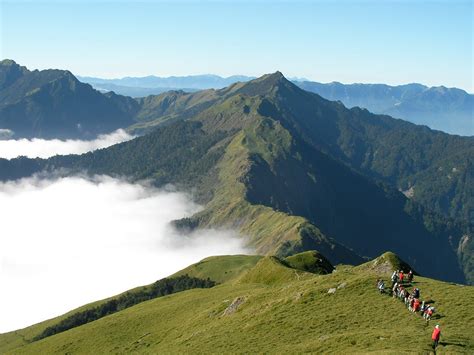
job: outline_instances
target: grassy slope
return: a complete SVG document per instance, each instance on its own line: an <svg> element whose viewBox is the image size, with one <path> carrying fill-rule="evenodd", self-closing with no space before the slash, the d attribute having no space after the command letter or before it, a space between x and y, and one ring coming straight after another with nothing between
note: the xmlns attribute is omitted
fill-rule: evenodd
<svg viewBox="0 0 474 355"><path fill-rule="evenodd" d="M308 251L287 257L285 260L290 267L300 270L320 274L327 274L333 272L334 268L330 263L323 255L316 251L312 250L313 251Z"/></svg>
<svg viewBox="0 0 474 355"><path fill-rule="evenodd" d="M279 258L271 256L268 256L261 259L256 265L256 266L245 273L237 280L237 283L242 284L262 284L269 285L284 284L293 280L298 279L307 278L311 276L310 273L292 268L288 266Z"/></svg>
<svg viewBox="0 0 474 355"><path fill-rule="evenodd" d="M233 280L243 272L255 266L262 257L258 255L248 256L250 255L232 255L228 256L215 256L209 257L178 272L170 277L185 275L190 275L188 276L204 279L209 278L219 284Z"/></svg>
<svg viewBox="0 0 474 355"><path fill-rule="evenodd" d="M433 321L427 326L420 316L409 313L402 303L387 296L378 294L374 286L376 278L380 276L370 264L358 268L340 267L333 274L321 275L293 272L267 256L236 282L231 281L211 289L196 289L149 301L91 323L17 349L12 353L127 353L134 351L153 353L160 352L287 352L368 352L372 351L395 353L429 351L430 335L436 321L442 326L442 338L438 353L472 353L474 349L474 288L441 282L416 276L416 286L420 288L422 299L432 298L441 318ZM234 314L224 316L223 312L236 297L243 297L245 301ZM346 283L333 294L328 294L328 289ZM281 274L288 275L278 281L271 277ZM4 342L4 336L0 336L0 343Z"/></svg>
<svg viewBox="0 0 474 355"><path fill-rule="evenodd" d="M224 100L239 96L248 96L269 98L276 103L276 110L266 111L267 115L284 122L287 128L298 131L305 139L337 159L345 162L360 172L404 190L414 187L414 199L431 209L449 216L465 220L471 220L472 200L472 159L468 158L474 153L474 142L472 137L453 136L381 115L374 115L357 107L348 111L343 105L325 100L317 95L302 90L289 82L279 73L273 73L246 83L238 83L221 90L205 90L201 92L188 94L176 92L171 92L143 99L141 111L138 115L138 120L146 126L155 127L166 121L171 121L201 115L216 104L220 105Z"/></svg>
<svg viewBox="0 0 474 355"><path fill-rule="evenodd" d="M217 166L219 173L219 184L215 190L214 197L206 206L205 210L192 218L201 227L216 227L238 228L242 234L248 237L248 244L254 248L258 254L271 254L287 255L304 250L313 249L321 250L331 261L336 262L357 263L363 261L357 255L326 237L316 227L312 225L304 218L277 211L269 207L249 203L246 198L247 189L244 182L251 167L250 154L257 154L270 162L278 155L284 154L291 143L291 138L286 130L277 123L266 119L254 113L247 120L245 127L237 134L226 148L225 152ZM254 102L250 103L237 97L240 106L259 104ZM235 111L227 110L231 116L235 115ZM269 140L275 144L273 148L269 144ZM303 240L304 230L307 238ZM237 105L235 102L225 104ZM227 121L224 116L221 121Z"/></svg>
<svg viewBox="0 0 474 355"><path fill-rule="evenodd" d="M0 355L8 351L28 344L31 340L33 338L39 334L45 329L57 323L71 315L99 305L110 299L105 299L90 303L85 305L66 313L63 315L36 324L29 327L2 334L0 334Z"/></svg>
<svg viewBox="0 0 474 355"><path fill-rule="evenodd" d="M260 254L290 255L303 250L318 249L333 263L357 263L354 253L331 240L326 236L335 236L340 243L353 248L361 255L374 256L388 248L404 254L412 263L425 265L425 273L447 279L462 279L455 253L451 251L443 236L437 239L425 229L420 220L414 222L404 211L405 198L396 191L386 192L358 175L323 156L311 160L311 155L317 154L300 147L296 151L295 141L290 132L279 122L260 115L256 107L260 107L261 100L237 95L209 109L197 118L203 121L203 130L240 128L217 165L219 180L214 196L203 211L193 218L193 225L204 227L225 227L239 229L242 234L248 237L248 243ZM420 245L428 245L439 251L444 265L432 263L433 259L423 259L426 247L407 249L403 246L416 236L420 239ZM345 221L341 224L334 216ZM248 114L243 113L246 106ZM361 244L361 238L367 241ZM373 222L374 217L379 223ZM318 227L311 223L318 223Z"/></svg>
<svg viewBox="0 0 474 355"><path fill-rule="evenodd" d="M220 284L234 279L239 276L244 272L255 266L262 257L257 255L231 255L229 256L214 256L207 258L180 271L170 277L185 275L204 279L208 278ZM112 299L117 298L123 294L122 293L111 297L84 305L65 314L45 321L26 328L7 333L0 334L0 354L12 349L28 344L30 340L42 332L45 328L49 327L74 314L97 306ZM144 285L128 291L138 291L151 285Z"/></svg>

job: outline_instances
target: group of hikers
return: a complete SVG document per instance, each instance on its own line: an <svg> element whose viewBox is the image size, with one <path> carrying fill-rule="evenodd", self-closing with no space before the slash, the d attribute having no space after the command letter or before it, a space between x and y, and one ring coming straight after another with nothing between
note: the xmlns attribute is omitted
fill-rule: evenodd
<svg viewBox="0 0 474 355"><path fill-rule="evenodd" d="M428 323L436 309L431 305L426 303L420 299L420 289L415 286L410 294L408 289L414 277L412 269L406 274L401 270L395 270L391 276L391 287L389 293L393 298L397 298L404 302L410 312L417 313L418 311L425 321ZM435 351L441 334L439 325L437 324L434 329L432 335L432 346ZM384 280L378 279L377 282L377 288L380 293L386 293Z"/></svg>

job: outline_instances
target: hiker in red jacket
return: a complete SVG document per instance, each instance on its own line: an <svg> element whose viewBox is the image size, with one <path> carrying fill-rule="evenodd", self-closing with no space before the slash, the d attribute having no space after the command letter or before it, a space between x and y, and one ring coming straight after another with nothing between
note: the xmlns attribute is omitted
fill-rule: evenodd
<svg viewBox="0 0 474 355"><path fill-rule="evenodd" d="M415 298L413 304L412 311L416 313L417 312L419 311L420 305L420 300L417 298Z"/></svg>
<svg viewBox="0 0 474 355"><path fill-rule="evenodd" d="M438 344L441 332L440 329L439 325L437 324L434 329L432 335L432 336L433 343L432 346L435 351Z"/></svg>
<svg viewBox="0 0 474 355"><path fill-rule="evenodd" d="M399 276L399 282L402 283L403 283L404 275L403 271L400 271Z"/></svg>

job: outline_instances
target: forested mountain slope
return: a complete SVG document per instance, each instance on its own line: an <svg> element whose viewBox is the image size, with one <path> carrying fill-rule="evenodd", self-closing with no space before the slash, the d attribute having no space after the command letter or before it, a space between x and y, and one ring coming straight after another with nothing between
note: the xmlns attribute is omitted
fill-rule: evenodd
<svg viewBox="0 0 474 355"><path fill-rule="evenodd" d="M90 85L79 82L69 71L55 70L30 71L10 60L2 60L0 64L0 128L12 131L15 138L58 138L62 139L71 138L93 138L101 133L108 133L119 128L124 128L133 123L133 117L140 106L134 99L109 93L104 95L94 89Z"/></svg>
<svg viewBox="0 0 474 355"><path fill-rule="evenodd" d="M358 109L348 110L342 105L304 91L288 81L278 72L246 83L240 83L218 91L211 90L193 94L171 93L175 98L166 110L162 104L168 96L160 96L157 106L164 110L163 115L151 122L158 130L134 140L88 154L31 161L19 159L0 163L5 165L3 178L16 177L24 170L26 174L41 170L67 169L69 174L86 171L92 174L107 174L142 179L151 179L158 185L172 183L195 194L196 199L205 205L204 210L191 218L176 222L178 227L192 228L213 226L236 228L248 238L248 244L262 254L286 255L309 249L318 249L333 262L359 263L362 257L373 257L388 249L397 252L423 274L448 280L465 281L472 273L469 248L460 249L461 241L470 246L467 226L444 218L418 203L416 184L414 198L410 201L394 187L418 173L438 159L442 152L449 156L446 147L455 149L460 159L467 159L473 148L471 139L445 135L384 116L377 116ZM411 150L397 146L395 137L403 138L412 145ZM457 215L467 206L460 206L443 212ZM400 149L404 154L392 155ZM173 119L163 119L167 115Z"/></svg>

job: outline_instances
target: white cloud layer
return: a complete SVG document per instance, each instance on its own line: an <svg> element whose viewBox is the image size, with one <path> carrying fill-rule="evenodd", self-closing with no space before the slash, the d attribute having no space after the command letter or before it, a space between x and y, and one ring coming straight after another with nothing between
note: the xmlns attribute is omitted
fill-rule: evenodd
<svg viewBox="0 0 474 355"><path fill-rule="evenodd" d="M94 140L87 141L83 140L62 140L56 139L48 140L36 138L30 139L14 139L0 140L0 158L11 159L20 156L26 156L30 158L47 158L56 155L80 154L102 148L108 147L112 145L135 138L122 129L120 129L109 134L100 135Z"/></svg>
<svg viewBox="0 0 474 355"><path fill-rule="evenodd" d="M170 226L169 221L194 214L200 207L194 203L183 193L155 189L144 185L133 184L108 177L98 177L92 180L79 177L52 179L31 178L0 184L0 278L1 282L0 303L0 332L14 330L61 314L83 304L113 295L137 286L154 282L210 255L238 254L248 252L234 232L209 230L182 236Z"/></svg>

